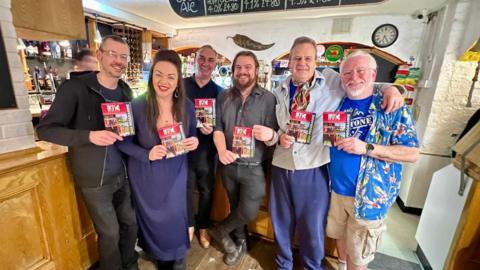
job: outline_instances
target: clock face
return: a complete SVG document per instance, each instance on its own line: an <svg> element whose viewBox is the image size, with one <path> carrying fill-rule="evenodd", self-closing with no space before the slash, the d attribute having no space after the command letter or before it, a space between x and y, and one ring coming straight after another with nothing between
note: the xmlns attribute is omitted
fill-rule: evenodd
<svg viewBox="0 0 480 270"><path fill-rule="evenodd" d="M398 29L392 24L385 24L381 25L375 29L372 35L372 41L375 46L380 48L384 48L389 46L391 45L397 40L398 36Z"/></svg>

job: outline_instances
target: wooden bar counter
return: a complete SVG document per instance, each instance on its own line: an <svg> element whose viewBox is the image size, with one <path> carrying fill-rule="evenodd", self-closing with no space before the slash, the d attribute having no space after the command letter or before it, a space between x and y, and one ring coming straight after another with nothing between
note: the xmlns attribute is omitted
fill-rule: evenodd
<svg viewBox="0 0 480 270"><path fill-rule="evenodd" d="M67 164L67 148L39 141L36 148L0 155L0 264L2 269L88 269L98 258L96 247L96 235L84 205L76 192Z"/></svg>

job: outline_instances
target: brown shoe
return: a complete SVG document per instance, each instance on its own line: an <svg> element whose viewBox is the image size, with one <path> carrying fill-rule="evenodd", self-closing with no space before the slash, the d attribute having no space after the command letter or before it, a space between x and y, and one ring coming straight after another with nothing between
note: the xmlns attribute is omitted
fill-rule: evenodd
<svg viewBox="0 0 480 270"><path fill-rule="evenodd" d="M209 234L208 233L206 229L200 229L199 232L199 241L200 245L204 248L209 248L211 239Z"/></svg>

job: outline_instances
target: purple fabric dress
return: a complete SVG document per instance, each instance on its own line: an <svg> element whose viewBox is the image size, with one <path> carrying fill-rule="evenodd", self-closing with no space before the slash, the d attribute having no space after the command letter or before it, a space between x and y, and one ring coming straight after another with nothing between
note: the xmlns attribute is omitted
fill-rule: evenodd
<svg viewBox="0 0 480 270"><path fill-rule="evenodd" d="M125 137L123 142L118 142L118 146L121 151L128 155L128 171L139 228L139 246L156 259L164 261L177 260L185 257L190 245L188 237L187 206L187 155L181 155L174 158L150 161L148 155L151 148L161 143L158 134L152 135L146 124L146 99L144 94L132 102L132 108L135 125L135 136ZM188 128L183 129L186 137L196 136L196 123L193 104L188 100L187 106Z"/></svg>

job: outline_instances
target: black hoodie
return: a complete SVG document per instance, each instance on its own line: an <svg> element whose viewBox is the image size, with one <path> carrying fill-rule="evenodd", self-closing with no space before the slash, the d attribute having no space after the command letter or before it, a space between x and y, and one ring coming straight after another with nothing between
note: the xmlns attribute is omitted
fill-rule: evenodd
<svg viewBox="0 0 480 270"><path fill-rule="evenodd" d="M75 182L79 187L95 187L105 185L103 176L106 159L107 147L95 145L89 141L89 132L96 130L105 130L100 104L106 101L101 94L98 81L96 76L98 72L93 72L82 76L73 78L62 84L57 93L54 101L47 114L40 122L36 129L37 134L40 139L60 145L68 146L68 156ZM122 90L124 102L132 100L132 92L129 86L121 80L117 83Z"/></svg>

